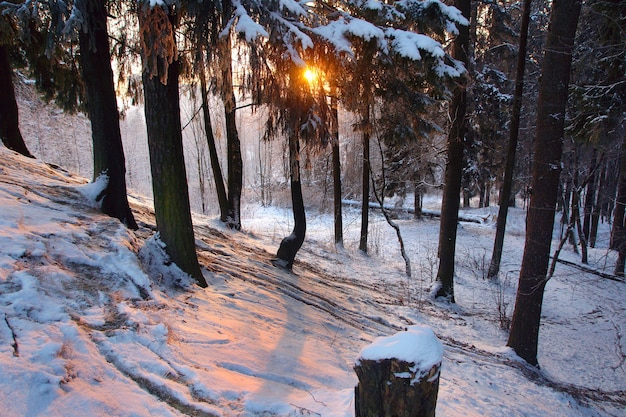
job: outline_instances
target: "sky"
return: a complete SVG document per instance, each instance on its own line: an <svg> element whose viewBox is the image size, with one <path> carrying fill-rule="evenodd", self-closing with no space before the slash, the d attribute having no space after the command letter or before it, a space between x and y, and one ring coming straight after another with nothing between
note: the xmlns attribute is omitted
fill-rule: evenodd
<svg viewBox="0 0 626 417"><path fill-rule="evenodd" d="M99 214L93 196L100 186L60 167L26 158L0 147L0 407L4 416L335 416L354 416L354 366L361 355L380 355L389 340L428 336L421 352L410 348L413 342L401 343L400 355L442 359L437 416L626 416L626 349L623 336L626 320L625 283L607 280L560 263L546 288L539 347L540 370L528 367L506 347L506 332L499 326L511 315L524 238L524 210L512 209L507 229L501 277L496 283L482 279L495 234L495 208L469 210L465 214L481 221L459 223L455 306L435 301L431 296L436 270L437 219L398 219L413 268L413 277L406 277L394 231L373 211L370 233L370 255L358 252L359 211L345 208L345 247L335 248L331 214L308 212L308 236L291 273L273 267L271 261L281 239L290 233L293 221L289 209L246 204L242 211L243 232L227 231L215 217L194 215L198 254L209 288L201 289L169 262L156 235L150 199L131 191L131 202L141 229L129 232L118 221ZM607 248L609 227L603 223L598 247L590 251L590 267L611 272L616 257ZM439 198L432 196L425 201L427 208L437 211ZM567 246L561 256L578 263L578 256Z"/></svg>

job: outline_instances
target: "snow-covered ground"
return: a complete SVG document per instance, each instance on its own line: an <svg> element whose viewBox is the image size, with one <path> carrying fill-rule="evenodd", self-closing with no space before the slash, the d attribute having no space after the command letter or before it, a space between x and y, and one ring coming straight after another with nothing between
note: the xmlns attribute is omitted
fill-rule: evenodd
<svg viewBox="0 0 626 417"><path fill-rule="evenodd" d="M513 208L508 226L501 280L496 284L482 278L493 244L495 209L470 211L487 221L459 224L455 306L438 303L429 297L437 267L438 220L399 220L413 267L413 277L407 278L394 231L373 211L370 256L358 252L359 212L349 209L345 211L346 245L337 250L332 243L332 216L309 214L308 235L291 275L270 265L281 238L290 232L292 219L289 210L248 205L243 212L244 232L224 230L215 218L194 216L198 251L209 287L200 290L164 261L147 200L136 194L131 198L141 230L130 232L113 219L99 215L91 198L94 186L74 174L17 155L0 146L0 414L4 416L159 416L193 415L228 416L353 416L356 376L352 368L358 353L378 336L389 336L413 324L430 326L444 346L437 416L626 416L626 302L626 283L608 280L560 263L546 289L539 349L540 372L523 365L505 346L506 334L499 325L511 315L524 237L524 211ZM608 229L605 224L598 247L590 251L590 268L611 271L615 256L606 249ZM576 262L579 257L566 247L561 257Z"/></svg>

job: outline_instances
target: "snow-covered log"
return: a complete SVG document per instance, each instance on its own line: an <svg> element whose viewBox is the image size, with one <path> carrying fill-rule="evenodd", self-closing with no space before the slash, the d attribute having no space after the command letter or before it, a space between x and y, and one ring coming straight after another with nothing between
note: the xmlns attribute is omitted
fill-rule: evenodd
<svg viewBox="0 0 626 417"><path fill-rule="evenodd" d="M459 213L458 217L459 221L484 224L493 219L489 215L479 214L475 215ZM387 204L383 207L391 213L396 213L394 214L403 213L414 214L415 212L414 208L410 207L401 208L397 208L393 205ZM439 218L441 215L441 211L422 209L421 214L426 217L435 218ZM360 208L362 202L358 201L342 199L342 205L350 207ZM380 209L380 204L376 202L370 202L369 205L370 209Z"/></svg>
<svg viewBox="0 0 626 417"><path fill-rule="evenodd" d="M359 355L354 368L359 380L355 390L355 417L433 417L435 414L443 349L442 345L429 327L413 326L404 331L388 337L377 338L373 343L363 349Z"/></svg>

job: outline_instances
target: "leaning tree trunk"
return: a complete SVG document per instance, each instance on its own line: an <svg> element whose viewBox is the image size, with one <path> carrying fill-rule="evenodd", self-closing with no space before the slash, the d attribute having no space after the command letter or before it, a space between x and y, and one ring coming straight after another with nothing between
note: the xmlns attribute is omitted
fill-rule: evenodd
<svg viewBox="0 0 626 417"><path fill-rule="evenodd" d="M119 122L119 116L109 49L105 0L82 0L76 3L83 15L84 23L88 29L79 30L80 56L80 63L87 96L87 104L92 130L94 168L93 175L94 179L103 174L108 175L108 183L99 198L102 198L101 212L118 219L130 229L137 229L137 225L128 202L125 178L126 167Z"/></svg>
<svg viewBox="0 0 626 417"><path fill-rule="evenodd" d="M546 282L561 165L565 113L571 64L571 54L582 0L555 0L552 7L551 18L546 41L538 101L538 109L532 181L532 193L527 215L527 231L516 300L507 344L523 359L533 365L538 365L537 352L543 295Z"/></svg>
<svg viewBox="0 0 626 417"><path fill-rule="evenodd" d="M11 67L9 56L9 49L7 45L0 43L0 138L6 147L28 157L34 158L27 148L20 131L19 124L18 106L16 101L13 83L13 73Z"/></svg>
<svg viewBox="0 0 626 417"><path fill-rule="evenodd" d="M292 207L294 218L294 228L291 234L283 239L280 244L277 254L277 258L274 262L275 265L286 269L291 270L297 253L301 247L304 241L306 232L306 218L302 192L301 179L299 161L300 157L299 138L294 134L289 137L289 151L290 173Z"/></svg>
<svg viewBox="0 0 626 417"><path fill-rule="evenodd" d="M573 180L574 190L572 194L571 205L571 219L570 224L575 225L579 240L582 255L581 262L587 265L588 261L586 238L581 225L580 214L580 199L581 187L579 186L578 173L578 161L576 161L575 168L573 174Z"/></svg>
<svg viewBox="0 0 626 417"><path fill-rule="evenodd" d="M464 143L466 128L466 119L467 97L465 84L461 84L457 87L450 105L450 113L452 124L448 137L448 159L445 172L445 186L443 194L439 238L439 265L437 275L437 280L440 285L434 296L444 298L454 303L454 289L455 253L460 192L462 180ZM454 41L453 54L454 58L464 62L467 66L469 58L468 54L470 38L470 25L459 28L459 34ZM456 0L454 5L458 8L469 21L470 17L471 0Z"/></svg>
<svg viewBox="0 0 626 417"><path fill-rule="evenodd" d="M204 60L202 59L199 75L201 88L202 104L203 116L209 154L213 176L217 194L220 211L220 220L226 224L228 217L228 199L220 165L215 139L213 132L208 99L208 89L204 65Z"/></svg>
<svg viewBox="0 0 626 417"><path fill-rule="evenodd" d="M496 225L496 231L492 256L487 275L489 279L495 278L499 273L504 241L509 204L512 194L513 178L515 167L516 152L519 135L519 129L523 94L526 53L531 5L532 0L524 0L517 62L515 88L512 108L511 113L511 119L507 149L504 178L499 196L499 207Z"/></svg>
<svg viewBox="0 0 626 417"><path fill-rule="evenodd" d="M140 28L143 45L151 45L157 40L165 45L156 45L154 50L144 50L144 70L142 75L144 88L145 110L157 229L166 246L165 250L177 266L190 275L203 287L208 286L200 269L196 252L183 153L178 81L179 71L173 23L176 16L172 9L168 13L160 7L140 9ZM164 51L170 54L166 56L161 55Z"/></svg>

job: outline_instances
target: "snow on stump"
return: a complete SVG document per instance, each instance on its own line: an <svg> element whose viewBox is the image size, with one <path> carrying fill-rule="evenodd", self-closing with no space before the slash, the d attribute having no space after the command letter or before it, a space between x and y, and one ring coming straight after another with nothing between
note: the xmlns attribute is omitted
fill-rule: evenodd
<svg viewBox="0 0 626 417"><path fill-rule="evenodd" d="M377 338L373 343L365 347L359 354L354 369L360 381L355 389L355 417L434 417L438 392L440 371L443 352L443 346L430 328L421 326L411 326L407 330L388 337Z"/></svg>

